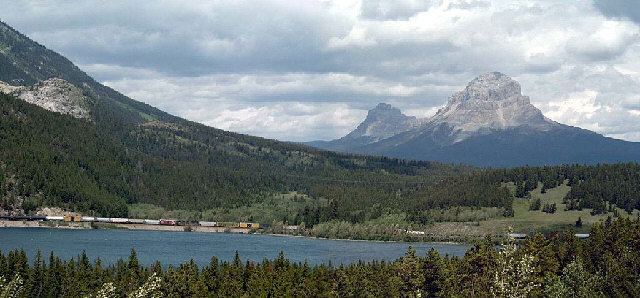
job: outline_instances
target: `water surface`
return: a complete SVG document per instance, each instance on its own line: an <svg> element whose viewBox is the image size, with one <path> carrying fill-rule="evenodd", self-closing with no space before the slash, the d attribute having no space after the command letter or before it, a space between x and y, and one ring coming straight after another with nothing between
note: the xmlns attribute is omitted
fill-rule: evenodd
<svg viewBox="0 0 640 298"><path fill-rule="evenodd" d="M352 263L361 260L366 261L379 260L394 260L403 255L410 245L417 249L418 255L425 255L429 249L434 248L442 254L462 256L470 246L462 244L440 243L415 243L333 240L265 235L250 235L214 233L114 230L76 230L41 228L0 228L0 250L6 252L13 249L24 249L31 258L39 249L47 256L51 251L64 259L76 257L84 250L91 259L99 257L104 263L113 264L119 259L127 259L132 248L136 250L141 264L149 265L158 260L164 265L171 264L179 264L193 259L200 265L207 265L211 257L215 256L222 260L232 260L237 250L243 260L261 261L265 258L274 259L282 250L288 259L298 262L344 264Z"/></svg>

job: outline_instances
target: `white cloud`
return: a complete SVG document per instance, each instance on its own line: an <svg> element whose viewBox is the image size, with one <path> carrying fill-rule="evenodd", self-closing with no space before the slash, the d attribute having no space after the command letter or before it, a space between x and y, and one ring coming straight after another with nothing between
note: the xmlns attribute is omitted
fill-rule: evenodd
<svg viewBox="0 0 640 298"><path fill-rule="evenodd" d="M53 1L3 1L0 18L27 35L70 58L97 79L136 99L144 101L174 114L221 128L289 140L327 139L339 136L355 126L365 113L378 102L392 103L411 115L427 116L445 103L449 95L483 72L501 71L520 81L525 94L552 119L630 140L639 140L640 49L638 15L627 4L619 6L592 0L565 1L399 0L239 1L169 1L147 2L90 0L79 2Z"/></svg>
<svg viewBox="0 0 640 298"><path fill-rule="evenodd" d="M351 109L347 104L335 103L309 104L298 102L289 102L287 103L273 103L263 106L231 106L223 105L212 109L194 109L190 108L183 112L184 116L214 127L255 135L259 134L265 137L293 141L306 141L310 140L309 136L313 136L317 139L329 136L333 138L341 136L349 132L358 122L363 120L365 116L364 111Z"/></svg>
<svg viewBox="0 0 640 298"><path fill-rule="evenodd" d="M582 127L592 130L599 130L598 123L594 123L592 120L593 116L603 107L595 102L598 92L591 90L586 90L581 92L576 92L570 93L567 97L557 101L548 102L545 106L540 107L548 118L558 122L574 126L584 126ZM586 124L588 127L584 127Z"/></svg>

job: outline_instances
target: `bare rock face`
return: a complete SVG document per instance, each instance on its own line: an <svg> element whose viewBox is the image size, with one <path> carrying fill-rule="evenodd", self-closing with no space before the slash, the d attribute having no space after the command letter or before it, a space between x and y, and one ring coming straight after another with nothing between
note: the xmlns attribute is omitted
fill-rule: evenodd
<svg viewBox="0 0 640 298"><path fill-rule="evenodd" d="M368 111L368 114L365 120L353 131L343 138L344 139L368 138L369 142L373 142L387 138L408 130L418 127L420 122L416 117L408 116L404 115L399 109L385 103L380 103L373 109Z"/></svg>
<svg viewBox="0 0 640 298"><path fill-rule="evenodd" d="M451 96L446 106L438 111L434 116L427 121L426 127L436 127L446 125L450 130L448 140L453 143L461 141L472 135L480 134L491 131L524 126L537 130L548 130L553 128L558 124L542 116L542 112L530 103L529 97L522 95L519 83L504 74L497 72L492 72L481 75L470 82L465 89Z"/></svg>
<svg viewBox="0 0 640 298"><path fill-rule="evenodd" d="M90 119L90 100L84 95L81 90L70 83L64 80L57 78L51 78L29 87L12 86L0 81L0 90L1 92L13 95L25 101L53 112L70 115L76 118Z"/></svg>
<svg viewBox="0 0 640 298"><path fill-rule="evenodd" d="M13 86L1 81L0 82L0 92L7 94L11 94L15 91L23 87L16 86Z"/></svg>

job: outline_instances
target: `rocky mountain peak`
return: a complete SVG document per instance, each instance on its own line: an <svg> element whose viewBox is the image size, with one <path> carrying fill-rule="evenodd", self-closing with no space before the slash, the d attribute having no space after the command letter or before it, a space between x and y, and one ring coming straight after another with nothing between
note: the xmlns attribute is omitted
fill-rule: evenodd
<svg viewBox="0 0 640 298"><path fill-rule="evenodd" d="M544 117L541 111L530 103L529 97L522 95L520 84L511 78L499 72L489 72L481 75L469 82L465 89L451 96L446 106L438 111L428 122L430 127L446 126L451 130L446 137L446 142L458 142L478 133L485 133L496 130L525 126L537 130L547 130L553 128L556 123Z"/></svg>
<svg viewBox="0 0 640 298"><path fill-rule="evenodd" d="M419 122L417 118L412 116L406 116L397 108L385 103L379 103L376 107L368 111L367 117L365 119L356 129L343 138L348 139L352 139L365 137L371 142L387 138L410 129L418 126Z"/></svg>
<svg viewBox="0 0 640 298"><path fill-rule="evenodd" d="M50 111L70 115L76 118L90 119L90 100L83 94L82 90L70 83L62 79L56 78L51 78L30 86L13 86L1 81L0 82L0 92L6 93L17 97L25 101L43 108Z"/></svg>
<svg viewBox="0 0 640 298"><path fill-rule="evenodd" d="M377 106L370 110L368 112L366 120L375 121L381 118L391 118L389 119L398 118L402 118L406 117L401 111L400 109L394 107L389 104L383 103L379 103Z"/></svg>
<svg viewBox="0 0 640 298"><path fill-rule="evenodd" d="M459 99L465 101L499 101L508 100L514 98L522 97L520 84L516 81L505 75L499 72L490 72L481 75L474 79L466 86L465 90L459 93L461 97L454 97L455 99Z"/></svg>

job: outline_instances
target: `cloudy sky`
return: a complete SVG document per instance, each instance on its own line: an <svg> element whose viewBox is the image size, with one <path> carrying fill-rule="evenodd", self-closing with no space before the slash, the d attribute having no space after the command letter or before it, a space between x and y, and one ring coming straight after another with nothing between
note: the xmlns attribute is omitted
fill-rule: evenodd
<svg viewBox="0 0 640 298"><path fill-rule="evenodd" d="M400 108L409 115L429 116L445 103L450 95L479 74L489 71L501 71L519 81L526 96L552 120L593 130L615 138L640 141L640 6L635 0L535 1L482 1L478 0L440 1L385 0L367 1L350 0L320 1L132 1L128 0L50 1L23 1L1 0L0 18L24 34L67 57L98 80L132 97L174 114L215 127L277 139L299 141L336 138L353 129L378 102L387 102Z"/></svg>

